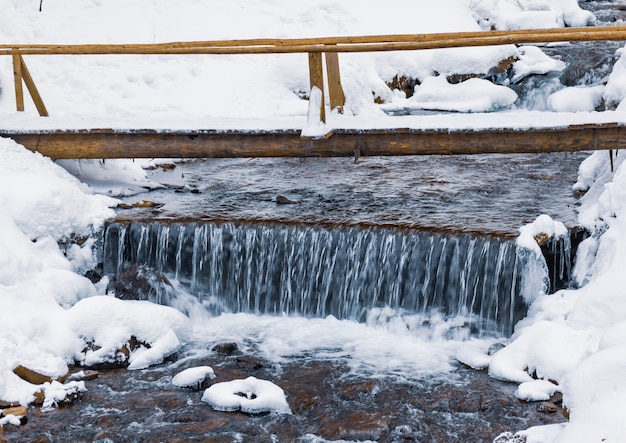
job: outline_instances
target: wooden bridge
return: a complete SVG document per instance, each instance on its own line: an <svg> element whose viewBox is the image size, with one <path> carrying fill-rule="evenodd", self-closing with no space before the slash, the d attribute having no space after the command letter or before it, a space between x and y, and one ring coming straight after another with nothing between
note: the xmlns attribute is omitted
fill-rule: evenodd
<svg viewBox="0 0 626 443"><path fill-rule="evenodd" d="M580 125L545 129L424 130L412 129L362 130L337 129L319 138L302 137L300 131L240 131L230 130L160 131L142 129L126 131L100 129L71 131L0 131L0 136L11 137L28 148L53 158L133 158L250 157L358 156L365 155L465 154L488 153L521 153L613 149L621 148L626 126L617 123ZM389 35L303 39L266 39L114 45L0 45L0 55L12 56L17 111L24 111L24 84L40 115L48 117L48 111L24 60L24 56L123 54L160 54L171 55L194 54L257 54L308 53L310 88L318 88L322 93L320 108L314 112L322 122L326 122L324 89L328 91L330 108L342 111L345 101L341 80L338 54L349 52L372 52L478 46L576 41L626 40L626 26L599 27L402 35ZM326 63L325 76L323 58Z"/></svg>

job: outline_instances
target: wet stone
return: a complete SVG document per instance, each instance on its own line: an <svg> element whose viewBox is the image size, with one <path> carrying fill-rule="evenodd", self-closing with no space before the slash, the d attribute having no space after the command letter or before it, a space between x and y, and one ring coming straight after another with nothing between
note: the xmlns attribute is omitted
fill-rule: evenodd
<svg viewBox="0 0 626 443"><path fill-rule="evenodd" d="M232 355L236 354L239 350L237 344L235 343L223 343L215 345L211 350L219 354L226 355Z"/></svg>
<svg viewBox="0 0 626 443"><path fill-rule="evenodd" d="M243 369L258 370L264 368L264 364L259 360L255 358L250 356L245 355L236 358L236 363L238 367Z"/></svg>
<svg viewBox="0 0 626 443"><path fill-rule="evenodd" d="M558 408L554 403L548 402L541 402L537 407L537 411L539 412L552 414L557 412Z"/></svg>
<svg viewBox="0 0 626 443"><path fill-rule="evenodd" d="M357 412L346 417L342 417L340 421L327 423L319 431L322 436L329 439L368 440L378 440L388 433L391 417L380 417L377 413L364 411Z"/></svg>

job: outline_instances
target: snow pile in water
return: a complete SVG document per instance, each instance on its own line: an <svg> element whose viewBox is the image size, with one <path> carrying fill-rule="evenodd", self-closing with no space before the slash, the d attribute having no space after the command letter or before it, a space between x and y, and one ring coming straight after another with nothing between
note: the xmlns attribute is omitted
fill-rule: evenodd
<svg viewBox="0 0 626 443"><path fill-rule="evenodd" d="M279 387L270 381L258 379L254 377L249 377L242 380L235 380L228 382L217 383L206 389L201 400L210 404L215 410L224 411L240 411L248 413L274 412L286 414L291 414L291 410L286 400L285 392Z"/></svg>
<svg viewBox="0 0 626 443"><path fill-rule="evenodd" d="M199 366L195 367L189 368L180 372L172 378L172 384L178 387L188 387L195 388L199 386L204 382L206 378L212 379L216 377L213 369L209 366Z"/></svg>

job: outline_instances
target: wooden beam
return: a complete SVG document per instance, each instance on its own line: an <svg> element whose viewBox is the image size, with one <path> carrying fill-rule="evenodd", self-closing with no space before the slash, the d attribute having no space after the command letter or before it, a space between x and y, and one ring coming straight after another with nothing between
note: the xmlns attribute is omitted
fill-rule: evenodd
<svg viewBox="0 0 626 443"><path fill-rule="evenodd" d="M325 55L329 94L329 102L331 111L337 108L340 113L343 113L343 109L345 102L345 97L341 82L340 73L340 69L338 57L338 53L331 53L327 52Z"/></svg>
<svg viewBox="0 0 626 443"><path fill-rule="evenodd" d="M15 50L12 54L12 59L14 79L14 85L16 101L16 108L19 113L25 110L24 102L23 85L22 81L23 77L22 70L22 59L20 54Z"/></svg>
<svg viewBox="0 0 626 443"><path fill-rule="evenodd" d="M40 116L48 116L47 110L40 95L38 90L26 65L21 55L19 55L20 62L21 66L21 70L24 82L26 85L29 92L38 111Z"/></svg>
<svg viewBox="0 0 626 443"><path fill-rule="evenodd" d="M326 139L301 139L299 130L267 132L221 131L193 131L161 132L150 130L120 132L111 130L32 132L0 131L0 136L13 138L27 148L54 159L80 158L91 159L120 158L213 158L246 157L328 157L333 156L354 157L357 146L361 156L478 154L493 153L508 154L618 149L622 147L626 136L626 126L613 124L571 126L563 128L514 130L504 129L469 130L465 131L399 129L395 130L363 130L333 129L333 135Z"/></svg>
<svg viewBox="0 0 626 443"><path fill-rule="evenodd" d="M309 66L310 88L316 87L321 90L320 119L322 122L326 122L325 110L324 89L323 66L321 53L309 53L308 57L309 61Z"/></svg>

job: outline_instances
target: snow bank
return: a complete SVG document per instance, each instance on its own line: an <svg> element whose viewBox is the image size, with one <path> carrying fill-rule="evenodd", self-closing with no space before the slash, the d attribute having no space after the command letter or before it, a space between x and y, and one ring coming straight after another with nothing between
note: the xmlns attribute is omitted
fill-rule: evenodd
<svg viewBox="0 0 626 443"><path fill-rule="evenodd" d="M619 109L623 109L622 103L626 97L626 58L624 55L624 47L617 52L619 56L607 81L606 88L603 95L606 105L608 109L617 107Z"/></svg>
<svg viewBox="0 0 626 443"><path fill-rule="evenodd" d="M83 184L63 169L56 166L48 159L37 153L31 153L10 139L0 139L0 188L11 192L0 192L0 206L4 214L10 216L22 231L32 240L52 236L56 241L73 234L86 235L100 228L107 217L112 217L113 211L108 207L116 205L115 201L103 196L95 195Z"/></svg>
<svg viewBox="0 0 626 443"><path fill-rule="evenodd" d="M533 428L532 433L539 441L558 442L620 441L626 433L626 424L619 417L620 406L626 394L626 384L624 380L626 332L626 287L623 271L626 267L626 168L623 153L614 158L615 171L611 173L608 153L596 153L581 165L578 187L590 186L579 212L594 234L580 245L577 274L586 285L576 290L564 290L552 295L541 295L531 306L527 317L518 324L511 343L493 356L488 371L495 377L522 383L518 390L518 397L529 399L544 399L551 392L541 390L550 386L540 381L555 380L563 394L563 403L570 413L570 421L562 427Z"/></svg>
<svg viewBox="0 0 626 443"><path fill-rule="evenodd" d="M568 234L568 230L563 223L554 220L546 214L542 214L533 222L524 226L519 229L520 234L516 240L518 246L535 251L539 255L541 255L541 250L536 239L541 236L546 240L552 237L562 237Z"/></svg>
<svg viewBox="0 0 626 443"><path fill-rule="evenodd" d="M513 70L514 74L511 81L516 82L529 75L534 74L544 74L550 72L557 72L562 71L566 65L563 61L553 59L548 56L539 48L535 46L523 46L519 48L519 55L518 60L513 63Z"/></svg>
<svg viewBox="0 0 626 443"><path fill-rule="evenodd" d="M75 244L64 254L57 241L93 234L102 227L104 220L114 214L110 207L118 202L110 198L92 194L89 188L50 160L27 150L10 140L0 138L0 304L0 357L0 400L29 404L34 400L33 394L41 388L23 380L12 372L19 364L54 379L67 374L69 364L76 360L93 364L107 361L111 347L123 345L133 336L150 346L134 350L128 359L131 367L143 367L159 361L178 348L186 336L186 317L172 309L154 305L144 306L136 302L125 302L109 297L96 297L97 290L89 280L78 274L95 265L93 241L87 241L80 246ZM81 391L75 385L56 386L44 387L48 406L53 406L61 396ZM98 357L95 352L82 354L87 342L103 346Z"/></svg>

